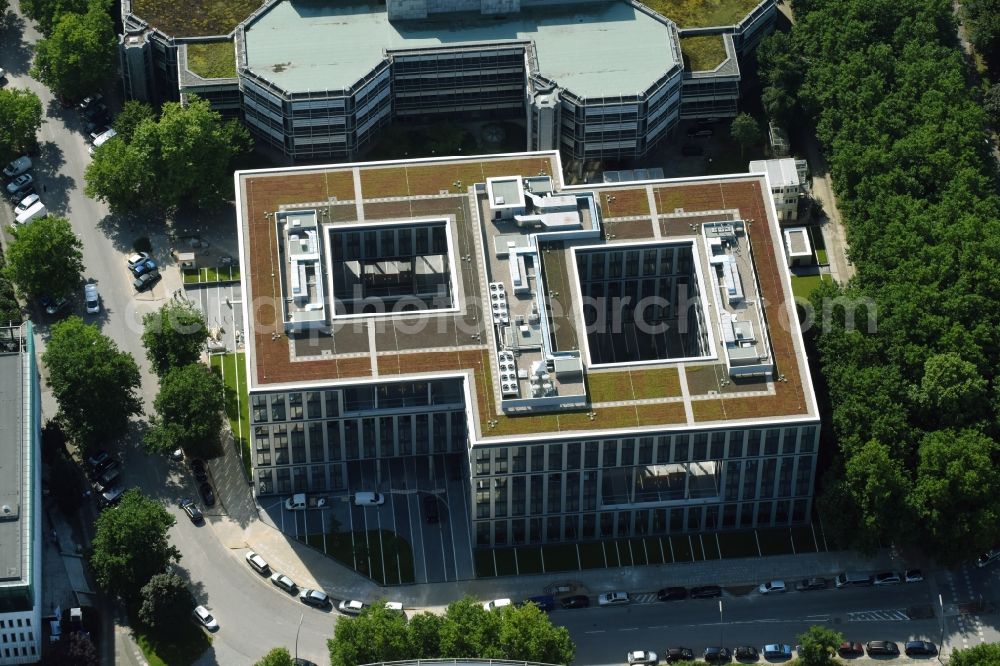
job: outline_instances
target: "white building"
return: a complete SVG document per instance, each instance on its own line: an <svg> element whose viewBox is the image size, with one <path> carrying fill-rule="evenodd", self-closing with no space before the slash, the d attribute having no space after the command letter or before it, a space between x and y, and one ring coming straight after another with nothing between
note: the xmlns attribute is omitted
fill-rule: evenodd
<svg viewBox="0 0 1000 666"><path fill-rule="evenodd" d="M750 161L749 172L766 174L770 183L771 191L779 219L782 224L796 221L798 217L799 202L806 190L806 182L807 164L805 160L797 160L790 158L763 160Z"/></svg>

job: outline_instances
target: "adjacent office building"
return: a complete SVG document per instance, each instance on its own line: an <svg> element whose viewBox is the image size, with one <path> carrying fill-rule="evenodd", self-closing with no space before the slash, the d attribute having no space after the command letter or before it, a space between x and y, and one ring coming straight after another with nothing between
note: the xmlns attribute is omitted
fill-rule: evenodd
<svg viewBox="0 0 1000 666"><path fill-rule="evenodd" d="M764 0L733 25L680 28L672 21L634 0L563 2L555 0L390 0L384 5L307 4L293 0L270 0L252 12L253 2L246 4L247 17L236 25L206 20L207 25L162 17L157 0L123 0L124 31L119 48L127 96L159 102L195 94L209 99L220 112L241 116L256 137L293 160L355 158L393 118L426 122L444 114L466 118L515 118L526 122L528 150L561 150L566 159L607 159L644 156L669 134L682 118L728 117L737 113L740 75L738 59L774 27L777 0ZM717 39L716 57L695 70L685 66L681 37L686 34ZM232 61L230 69L204 66L204 62Z"/></svg>
<svg viewBox="0 0 1000 666"><path fill-rule="evenodd" d="M262 498L300 492L339 494L360 490L392 491L390 467L405 457L433 478L436 458L447 459L449 480L461 479L471 511L469 531L477 547L802 524L810 518L817 455L819 416L794 306L779 225L765 174L751 174L566 187L557 151L510 155L251 171L236 174L255 494Z"/></svg>
<svg viewBox="0 0 1000 666"><path fill-rule="evenodd" d="M40 442L41 432L40 392L31 323L20 326L0 328L0 560L3 564L0 579L0 664L27 664L39 662L41 655L41 558Z"/></svg>

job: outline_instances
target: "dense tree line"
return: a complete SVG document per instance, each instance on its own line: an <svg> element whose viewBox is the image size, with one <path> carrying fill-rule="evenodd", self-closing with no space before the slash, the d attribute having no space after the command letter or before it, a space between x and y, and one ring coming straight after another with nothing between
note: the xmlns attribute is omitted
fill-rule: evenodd
<svg viewBox="0 0 1000 666"><path fill-rule="evenodd" d="M845 288L826 283L813 294L813 307L830 313L830 322L813 331L833 410L833 428L840 454L829 474L821 504L826 525L857 547L917 546L947 563L994 546L1000 536L1000 480L995 473L998 399L996 377L1000 353L1000 206L984 131L985 113L967 88L950 3L943 0L795 0L796 23L789 34L776 35L760 48L765 107L787 118L810 118L826 151L858 276Z"/></svg>
<svg viewBox="0 0 1000 666"><path fill-rule="evenodd" d="M963 11L963 18L968 28L970 39L976 49L983 57L994 76L1000 75L1000 0L964 0L961 4Z"/></svg>

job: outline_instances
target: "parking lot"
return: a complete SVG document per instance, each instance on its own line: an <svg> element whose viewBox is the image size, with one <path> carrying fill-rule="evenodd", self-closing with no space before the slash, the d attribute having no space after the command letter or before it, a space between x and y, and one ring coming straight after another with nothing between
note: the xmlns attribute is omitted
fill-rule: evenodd
<svg viewBox="0 0 1000 666"><path fill-rule="evenodd" d="M353 461L347 463L347 487L352 490L326 493L327 507L292 512L284 507L284 497L262 501L262 505L276 525L290 536L304 541L357 570L387 584L442 582L473 579L474 575L469 528L469 507L462 475L464 456L459 454ZM379 506L357 506L352 502L353 492L376 491L384 495L385 503ZM436 498L439 522L427 522L426 497Z"/></svg>

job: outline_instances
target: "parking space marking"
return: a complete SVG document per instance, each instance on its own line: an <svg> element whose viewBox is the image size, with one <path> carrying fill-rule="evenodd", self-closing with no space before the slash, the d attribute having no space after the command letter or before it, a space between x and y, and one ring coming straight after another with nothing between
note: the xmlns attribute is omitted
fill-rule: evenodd
<svg viewBox="0 0 1000 666"><path fill-rule="evenodd" d="M904 621L910 619L905 610L901 609L892 609L888 610L878 610L854 612L846 613L847 622L866 622L889 621Z"/></svg>

